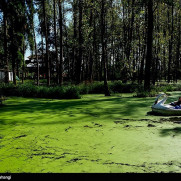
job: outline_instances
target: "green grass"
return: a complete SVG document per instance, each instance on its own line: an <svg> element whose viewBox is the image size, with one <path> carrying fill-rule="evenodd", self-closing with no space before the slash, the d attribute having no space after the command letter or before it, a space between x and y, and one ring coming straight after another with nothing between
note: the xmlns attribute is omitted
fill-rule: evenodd
<svg viewBox="0 0 181 181"><path fill-rule="evenodd" d="M181 160L180 156L181 142L181 125L177 123L181 118L155 116L148 114L151 110L151 106L155 98L137 98L130 94L117 94L110 97L105 97L102 95L85 95L82 99L72 100L53 100L51 99L10 97L0 109L0 173L21 173L25 172L32 173L69 173L73 172L80 173L86 172L87 173L107 173L114 172L118 173L133 172L181 172L180 164ZM174 92L168 101L176 100L180 92Z"/></svg>

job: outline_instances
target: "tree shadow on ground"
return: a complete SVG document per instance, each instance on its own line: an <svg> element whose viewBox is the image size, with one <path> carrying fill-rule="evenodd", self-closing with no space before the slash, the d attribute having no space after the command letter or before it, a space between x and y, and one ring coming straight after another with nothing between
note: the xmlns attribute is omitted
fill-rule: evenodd
<svg viewBox="0 0 181 181"><path fill-rule="evenodd" d="M150 98L146 100L144 98L124 97L117 96L106 98L102 96L97 99L93 97L93 99L65 100L55 100L37 99L31 100L33 99L21 99L15 98L12 103L7 104L0 109L0 124L5 124L5 120L11 119L10 124L16 124L17 120L12 121L12 117L21 114L29 113L30 115L33 114L46 113L52 115L59 114L60 116L63 114L68 116L73 117L77 116L77 120L80 120L80 118L87 118L91 117L94 119L102 116L105 118L112 119L115 117L133 116L134 115L138 116L140 111L144 108L150 106L150 103L154 100ZM8 116L1 116L1 113L3 113L6 112ZM24 119L23 123L27 123L29 121ZM79 117L81 113L82 117ZM52 124L53 120L50 120ZM57 123L58 121L53 121ZM44 123L48 124L47 122ZM146 111L145 114L146 116ZM16 100L17 99L17 103Z"/></svg>
<svg viewBox="0 0 181 181"><path fill-rule="evenodd" d="M174 127L176 128L168 129L164 129L160 131L160 135L163 137L169 136L173 135L171 136L176 136L181 135L181 127Z"/></svg>

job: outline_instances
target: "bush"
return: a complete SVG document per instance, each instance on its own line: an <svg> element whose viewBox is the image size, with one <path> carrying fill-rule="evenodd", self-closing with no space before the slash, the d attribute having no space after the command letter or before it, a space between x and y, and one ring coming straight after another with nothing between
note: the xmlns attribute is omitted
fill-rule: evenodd
<svg viewBox="0 0 181 181"><path fill-rule="evenodd" d="M89 94L90 90L90 84L82 84L78 86L79 90L79 92L81 95L85 94Z"/></svg>
<svg viewBox="0 0 181 181"><path fill-rule="evenodd" d="M27 83L28 84L21 84L16 87L17 91L17 96L28 97L37 97L37 87L31 84Z"/></svg>
<svg viewBox="0 0 181 181"><path fill-rule="evenodd" d="M0 95L11 96L33 97L42 98L63 99L77 99L81 97L80 95L87 94L104 94L104 82L96 82L92 83L82 84L75 86L73 86L69 84L60 87L60 86L51 87L43 86L37 86L32 84L32 82L30 82L23 84L19 84L16 86L10 83L11 84L0 84ZM150 92L146 91L144 91L144 85L134 84L129 83L131 84L122 83L122 81L115 81L113 82L108 82L109 91L112 93L136 93L137 98L138 97L150 97L154 96L160 92L170 92L176 90L181 90L181 86L177 84L178 85L172 85L168 84L164 84L157 86L152 86Z"/></svg>
<svg viewBox="0 0 181 181"><path fill-rule="evenodd" d="M172 89L174 90L172 91L181 91L181 85L179 84L175 84L177 85L173 85Z"/></svg>
<svg viewBox="0 0 181 181"><path fill-rule="evenodd" d="M116 82L112 82L109 84L110 90L114 93L122 93L123 89L124 84L123 86L122 81L114 81Z"/></svg>
<svg viewBox="0 0 181 181"><path fill-rule="evenodd" d="M38 87L37 88L37 97L40 98L49 98L49 89L46 87L40 86Z"/></svg>
<svg viewBox="0 0 181 181"><path fill-rule="evenodd" d="M158 90L162 92L172 92L174 89L172 85L163 85L165 86L158 87Z"/></svg>
<svg viewBox="0 0 181 181"><path fill-rule="evenodd" d="M138 86L137 84L126 84L124 83L123 85L122 81L116 81L112 82L109 82L108 85L109 91L113 93L133 93ZM96 83L88 84L82 84L78 86L79 88L80 94L104 94L104 82L94 82Z"/></svg>
<svg viewBox="0 0 181 181"><path fill-rule="evenodd" d="M6 96L13 96L30 97L43 98L60 99L79 99L80 97L80 95L78 87L72 86L63 87L56 86L58 87L54 87L36 86L28 83L26 84L20 84L16 86L15 86L12 84L0 84L0 94Z"/></svg>
<svg viewBox="0 0 181 181"><path fill-rule="evenodd" d="M154 97L159 93L154 90L150 90L152 91L148 91L136 92L135 98L136 97Z"/></svg>
<svg viewBox="0 0 181 181"><path fill-rule="evenodd" d="M15 88L14 84L10 83L9 84L1 83L0 86L0 94L6 96L15 96L17 94L16 87Z"/></svg>
<svg viewBox="0 0 181 181"><path fill-rule="evenodd" d="M156 88L155 90L155 87L151 87L151 90L150 91L146 91L145 92L144 87L145 86L141 85L137 88L136 87L135 93L136 93L135 97L155 97L158 93L159 92Z"/></svg>
<svg viewBox="0 0 181 181"><path fill-rule="evenodd" d="M64 98L63 94L64 96L64 89L61 87L57 87L59 86L55 87L48 87L50 88L46 87L44 87L46 88L42 90L44 91L40 93L42 94L43 93L46 97L46 98L59 99L63 99Z"/></svg>
<svg viewBox="0 0 181 181"><path fill-rule="evenodd" d="M89 87L89 94L104 94L104 82L95 82L97 83L90 84Z"/></svg>
<svg viewBox="0 0 181 181"><path fill-rule="evenodd" d="M135 92L135 91L139 86L136 84L123 84L122 89L122 93L131 93Z"/></svg>
<svg viewBox="0 0 181 181"><path fill-rule="evenodd" d="M78 87L74 86L67 86L69 87L65 87L65 89L64 96L62 96L66 99L77 99L81 98L80 93Z"/></svg>

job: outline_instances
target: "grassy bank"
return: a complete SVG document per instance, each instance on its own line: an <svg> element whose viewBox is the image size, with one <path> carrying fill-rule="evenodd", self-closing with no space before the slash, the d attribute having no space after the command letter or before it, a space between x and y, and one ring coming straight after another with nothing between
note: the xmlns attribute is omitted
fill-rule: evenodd
<svg viewBox="0 0 181 181"><path fill-rule="evenodd" d="M105 97L102 95L85 95L82 99L68 100L55 100L51 99L10 97L4 106L0 108L0 164L0 172L16 172L32 172L45 173L50 172L55 173L69 173L74 172L81 173L86 172L90 173L95 172L123 172L181 172L180 164L181 134L181 127L179 123L180 118L161 117L150 115L150 107L154 101L154 98L137 98L130 94L117 94L111 97ZM168 101L176 100L180 92L174 92Z"/></svg>

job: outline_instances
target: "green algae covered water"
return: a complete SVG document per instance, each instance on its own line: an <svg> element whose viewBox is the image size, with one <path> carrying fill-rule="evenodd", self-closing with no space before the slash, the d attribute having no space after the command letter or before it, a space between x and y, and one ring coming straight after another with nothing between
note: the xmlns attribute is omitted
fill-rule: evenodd
<svg viewBox="0 0 181 181"><path fill-rule="evenodd" d="M155 116L150 114L151 108L155 98L136 98L129 94L119 94L108 97L101 95L87 95L79 100L61 100L39 99L32 99L12 97L7 100L4 106L0 107L0 173L95 173L121 173L132 172L136 173L171 172L181 172L181 117L169 117ZM172 101L176 99L180 96L180 92L173 92L168 101Z"/></svg>

